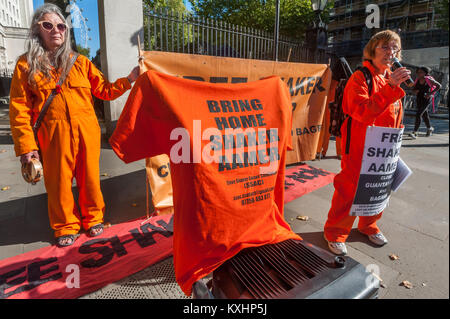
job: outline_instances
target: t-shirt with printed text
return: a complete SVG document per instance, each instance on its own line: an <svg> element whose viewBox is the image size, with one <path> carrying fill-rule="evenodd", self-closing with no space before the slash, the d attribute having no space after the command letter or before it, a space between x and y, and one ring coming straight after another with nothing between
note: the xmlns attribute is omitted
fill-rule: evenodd
<svg viewBox="0 0 450 319"><path fill-rule="evenodd" d="M173 188L174 214L174 265L177 282L186 295L190 295L193 283L211 272L244 248L276 243L289 239L302 239L290 229L283 216L285 157L287 147L291 149L292 108L288 89L279 77L273 76L255 82L232 84L209 83L180 78L149 70L138 78L129 96L110 141L111 145L118 156L126 163L161 154L168 154L171 160L171 172Z"/></svg>

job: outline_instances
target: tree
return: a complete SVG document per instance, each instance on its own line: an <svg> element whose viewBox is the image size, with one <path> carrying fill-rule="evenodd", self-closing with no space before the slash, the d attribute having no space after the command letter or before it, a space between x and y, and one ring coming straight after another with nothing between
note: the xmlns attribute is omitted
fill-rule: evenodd
<svg viewBox="0 0 450 319"><path fill-rule="evenodd" d="M439 19L437 23L438 27L444 30L448 31L449 29L449 0L440 0L437 2L436 9L436 13L439 14Z"/></svg>
<svg viewBox="0 0 450 319"><path fill-rule="evenodd" d="M90 48L85 48L79 45L77 45L77 52L85 56L89 59L90 59Z"/></svg>
<svg viewBox="0 0 450 319"><path fill-rule="evenodd" d="M191 2L196 15L206 18L218 19L232 24L245 26L270 32L274 31L276 0L192 0ZM303 39L306 30L314 19L314 13L312 10L310 0L280 0L280 33L291 38ZM333 1L330 1L322 15L322 21L328 22L328 11L332 6Z"/></svg>
<svg viewBox="0 0 450 319"><path fill-rule="evenodd" d="M184 25L182 32L173 35L168 29L167 31L165 22L169 20L163 18L166 14L172 18L189 14L184 4L183 0L143 0L144 10L144 29L150 31L150 39L148 32L144 32L144 48L150 48L153 50L163 49L167 47L169 43L178 42L187 42L186 38L192 39L192 27L188 25ZM161 28L163 29L162 34L161 33Z"/></svg>
<svg viewBox="0 0 450 319"><path fill-rule="evenodd" d="M185 6L183 0L144 0L143 2L145 7L146 6L153 9L166 8L174 12L181 13L186 13L187 11Z"/></svg>

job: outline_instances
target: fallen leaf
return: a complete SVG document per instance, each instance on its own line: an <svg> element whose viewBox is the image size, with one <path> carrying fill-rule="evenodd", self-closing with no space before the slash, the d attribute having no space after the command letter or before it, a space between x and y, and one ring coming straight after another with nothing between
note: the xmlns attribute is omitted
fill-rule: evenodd
<svg viewBox="0 0 450 319"><path fill-rule="evenodd" d="M426 283L422 283L422 286L425 287L426 285Z"/></svg>
<svg viewBox="0 0 450 319"><path fill-rule="evenodd" d="M389 258L392 260L397 260L400 258L396 255L394 254L390 254L392 255L389 255Z"/></svg>
<svg viewBox="0 0 450 319"><path fill-rule="evenodd" d="M304 221L306 221L310 218L307 216L297 216L297 219Z"/></svg>
<svg viewBox="0 0 450 319"><path fill-rule="evenodd" d="M378 276L372 269L371 274L381 282L379 283L383 282L382 278L379 276Z"/></svg>
<svg viewBox="0 0 450 319"><path fill-rule="evenodd" d="M405 280L403 281L402 281L400 285L403 286L408 289L412 289L413 287L412 283L408 282L410 281Z"/></svg>
<svg viewBox="0 0 450 319"><path fill-rule="evenodd" d="M10 186L6 186L2 188L1 187L1 191L5 191L10 189Z"/></svg>
<svg viewBox="0 0 450 319"><path fill-rule="evenodd" d="M0 150L0 153L4 153L8 151L6 150Z"/></svg>
<svg viewBox="0 0 450 319"><path fill-rule="evenodd" d="M380 287L383 288L387 288L387 287L384 283L380 283Z"/></svg>
<svg viewBox="0 0 450 319"><path fill-rule="evenodd" d="M111 227L111 223L108 222L104 224L104 228L108 228Z"/></svg>
<svg viewBox="0 0 450 319"><path fill-rule="evenodd" d="M101 176L108 176L108 174L106 173L102 173Z"/></svg>

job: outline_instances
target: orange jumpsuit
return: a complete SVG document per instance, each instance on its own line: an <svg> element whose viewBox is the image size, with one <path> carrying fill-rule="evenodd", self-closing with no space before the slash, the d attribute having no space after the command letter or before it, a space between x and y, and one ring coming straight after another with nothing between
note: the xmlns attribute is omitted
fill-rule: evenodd
<svg viewBox="0 0 450 319"><path fill-rule="evenodd" d="M324 229L326 240L333 242L345 242L356 217L348 215L356 192L364 148L366 129L369 125L398 128L402 126L402 107L400 99L406 94L400 87L392 87L387 83L387 79L381 74L377 74L375 68L368 60L363 63L372 73L373 83L372 93L369 97L368 86L362 72L358 71L354 73L347 83L344 93L343 102L343 111L352 118L351 127L350 142L348 150L346 149L347 143L347 127L348 117L344 122L341 129L342 137L342 151L341 172L335 177L334 182L335 191L333 196L332 203ZM358 230L368 236L380 232L376 224L377 220L381 218L382 213L374 216L359 217Z"/></svg>
<svg viewBox="0 0 450 319"><path fill-rule="evenodd" d="M38 133L38 137L43 165L45 186L48 194L48 211L50 223L55 232L55 237L78 233L81 227L86 230L95 225L103 222L104 202L100 187L99 167L101 132L94 110L92 94L103 100L113 100L132 87L127 78L120 78L114 83L109 83L98 69L85 57L80 55L65 80L61 92L56 95L48 109ZM28 82L27 65L26 57L22 56L17 62L12 81L10 95L10 123L17 156L33 151L38 149L32 130L32 126L49 95L56 85L58 76L54 70L51 79L45 79L41 73L35 76L36 84L31 86ZM79 193L79 212L72 193L72 181L75 176Z"/></svg>

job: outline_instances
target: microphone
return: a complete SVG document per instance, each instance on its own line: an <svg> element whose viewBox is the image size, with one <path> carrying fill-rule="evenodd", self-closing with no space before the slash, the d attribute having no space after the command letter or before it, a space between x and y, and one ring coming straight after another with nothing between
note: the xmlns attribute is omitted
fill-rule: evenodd
<svg viewBox="0 0 450 319"><path fill-rule="evenodd" d="M404 67L402 65L396 57L395 56L392 60L393 66L393 70L395 70L399 68ZM414 83L414 81L410 78L412 77L408 77L408 78L405 82L408 86L412 86Z"/></svg>

